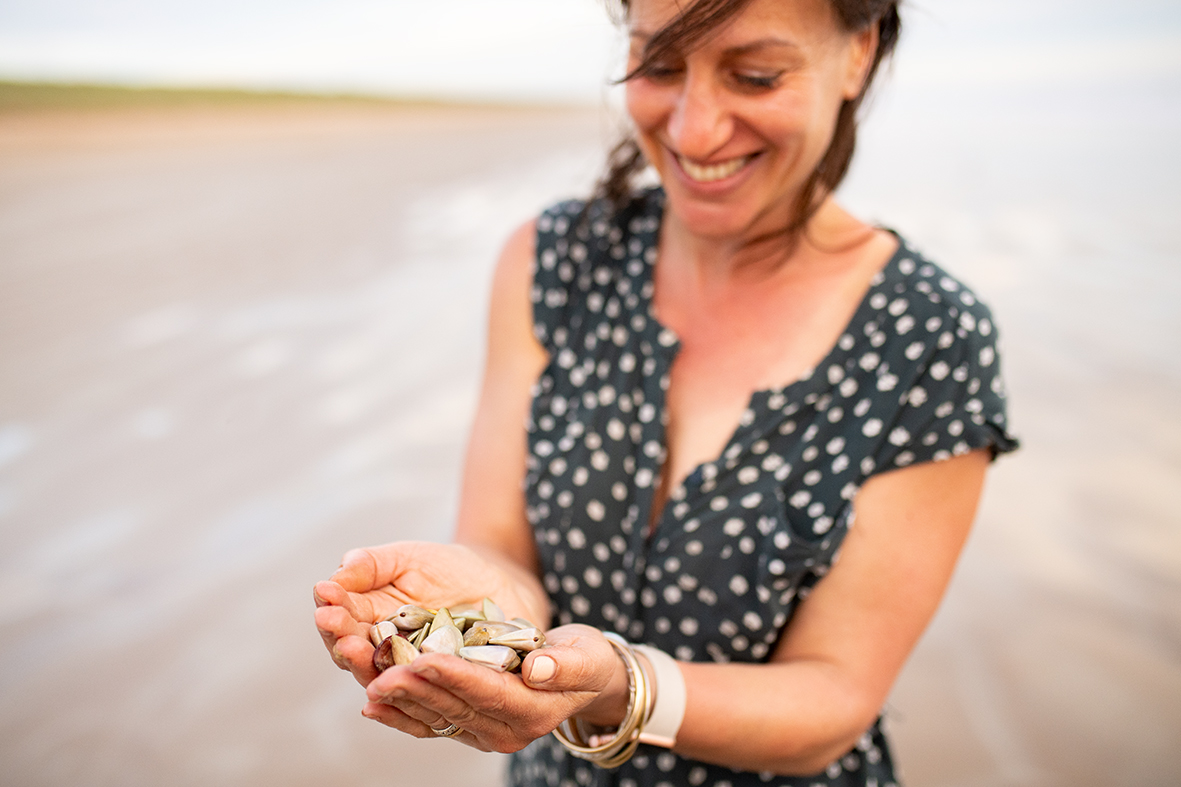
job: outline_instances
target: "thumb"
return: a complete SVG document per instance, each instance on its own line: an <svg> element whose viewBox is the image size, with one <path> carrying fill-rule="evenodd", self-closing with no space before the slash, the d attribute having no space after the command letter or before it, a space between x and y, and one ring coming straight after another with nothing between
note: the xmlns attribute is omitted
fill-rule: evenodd
<svg viewBox="0 0 1181 787"><path fill-rule="evenodd" d="M550 691L600 691L608 685L616 669L620 667L619 658L606 640L600 637L581 637L549 645L530 654L522 664L521 674L526 684L532 688Z"/></svg>

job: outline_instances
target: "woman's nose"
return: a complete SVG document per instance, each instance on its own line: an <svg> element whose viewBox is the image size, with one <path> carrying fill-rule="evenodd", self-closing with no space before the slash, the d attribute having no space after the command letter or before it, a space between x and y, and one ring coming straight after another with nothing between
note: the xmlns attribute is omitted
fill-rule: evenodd
<svg viewBox="0 0 1181 787"><path fill-rule="evenodd" d="M668 123L668 131L671 142L680 155L699 161L706 161L726 144L732 134L733 121L715 87L707 79L695 78L691 75L685 79Z"/></svg>

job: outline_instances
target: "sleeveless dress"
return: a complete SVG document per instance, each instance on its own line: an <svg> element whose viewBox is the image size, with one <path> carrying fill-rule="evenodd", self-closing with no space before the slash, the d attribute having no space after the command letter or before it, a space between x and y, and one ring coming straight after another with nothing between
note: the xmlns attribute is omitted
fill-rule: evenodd
<svg viewBox="0 0 1181 787"><path fill-rule="evenodd" d="M525 500L557 624L584 623L659 648L684 661L766 662L797 604L827 571L853 519L852 502L862 484L873 474L990 447L994 455L1018 447L1007 431L994 323L987 308L969 290L900 241L899 250L877 276L835 347L812 372L784 388L755 392L721 456L696 468L670 496L649 539L644 532L666 452L664 396L679 339L656 321L652 306L653 274L665 195L659 188L638 193L623 210L612 212L605 203L564 202L539 217L532 294L535 334L551 357L534 388L529 422ZM714 787L848 785L883 787L896 783L887 742L876 722L850 752L813 777L788 777L736 771L645 745L622 767L609 771L572 757L549 735L512 757L508 782L519 787L667 787L683 785Z"/></svg>

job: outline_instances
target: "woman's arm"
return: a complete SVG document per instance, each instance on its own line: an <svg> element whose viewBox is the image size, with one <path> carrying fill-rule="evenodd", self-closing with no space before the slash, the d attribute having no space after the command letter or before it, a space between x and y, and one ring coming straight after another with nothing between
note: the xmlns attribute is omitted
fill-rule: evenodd
<svg viewBox="0 0 1181 787"><path fill-rule="evenodd" d="M813 774L850 749L875 719L905 661L938 607L974 518L990 454L985 449L942 462L924 464L883 474L867 482L855 501L855 523L842 546L839 560L799 607L769 665L681 664L688 691L688 703L676 750L689 757L748 770L767 770L783 774Z"/></svg>

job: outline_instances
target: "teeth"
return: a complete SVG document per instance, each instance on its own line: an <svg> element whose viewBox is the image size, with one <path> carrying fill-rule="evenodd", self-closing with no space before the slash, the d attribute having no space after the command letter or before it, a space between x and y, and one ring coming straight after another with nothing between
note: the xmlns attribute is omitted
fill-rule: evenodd
<svg viewBox="0 0 1181 787"><path fill-rule="evenodd" d="M731 176L739 170L748 162L750 157L742 157L733 159L727 162L710 165L697 165L685 158L678 156L678 160L684 171L694 180L700 182L713 182Z"/></svg>

